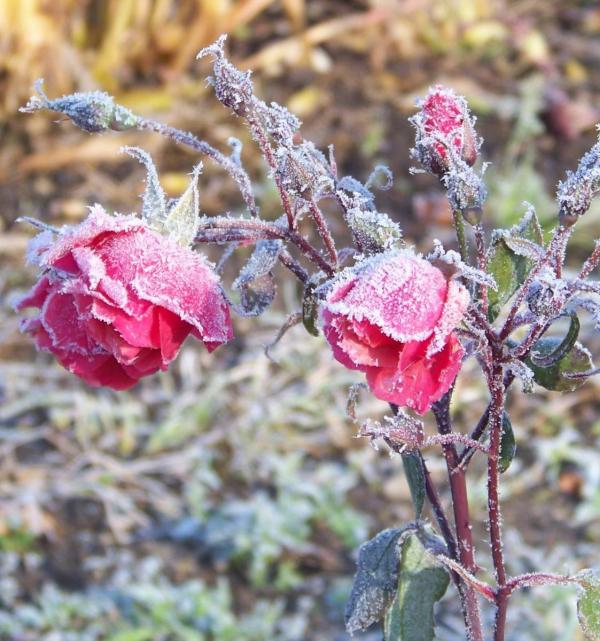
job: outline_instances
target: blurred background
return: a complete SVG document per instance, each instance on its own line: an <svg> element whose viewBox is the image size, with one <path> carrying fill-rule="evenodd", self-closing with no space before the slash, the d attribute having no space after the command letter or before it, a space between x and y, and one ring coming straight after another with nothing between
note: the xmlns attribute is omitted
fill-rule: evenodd
<svg viewBox="0 0 600 641"><path fill-rule="evenodd" d="M555 223L554 185L596 139L594 127L600 119L600 7L594 2L539 0L0 0L0 639L24 641L343 641L343 607L350 589L357 545L382 528L406 523L413 513L400 462L354 438L357 429L345 416L346 390L361 377L337 365L321 340L294 328L273 351L274 363L262 351L299 300L294 284L281 279L276 305L259 320L237 319L235 341L210 356L190 341L170 371L147 379L128 394L87 388L21 337L11 304L36 276L24 263L24 251L32 230L14 220L25 214L55 225L80 221L93 201L123 213L138 210L144 170L118 149L125 144L142 146L154 155L166 191L173 197L184 191L196 155L148 132L91 136L48 113L18 114L40 76L50 97L77 90L105 89L132 110L193 132L224 151L232 134L244 142L242 158L252 177L263 215L278 216L278 199L246 131L215 99L205 80L210 66L195 54L222 33L229 33L228 50L236 65L253 69L257 95L286 105L304 121L302 134L323 149L333 142L340 171L364 181L376 164L385 163L394 171L394 188L379 195L377 207L401 223L410 242L427 249L435 237L451 244L450 214L439 186L430 176L408 176L413 100L440 81L466 96L478 118L489 189L486 226L510 226L524 213L523 200L534 203L547 229ZM515 388L510 399L518 445L517 457L503 478L507 553L513 574L540 568L562 572L598 565L600 538L600 435L598 383L591 381L570 396L539 392L526 398ZM513 637L521 640L578 641L573 593L563 588L541 588L517 598L510 617ZM206 214L241 211L240 199L229 179L207 159L201 182L201 206ZM459 379L454 411L463 430L468 431L486 405L485 390L471 362ZM570 261L577 265L600 235L600 208L596 205L581 223L571 245ZM485 480L480 460L472 464L470 491L478 538L484 538ZM440 608L439 640L464 640L452 589ZM432 450L427 460L446 497L442 459ZM358 413L379 418L386 405L365 397ZM359 639L379 640L376 628ZM481 544L480 560L484 565L489 546Z"/></svg>

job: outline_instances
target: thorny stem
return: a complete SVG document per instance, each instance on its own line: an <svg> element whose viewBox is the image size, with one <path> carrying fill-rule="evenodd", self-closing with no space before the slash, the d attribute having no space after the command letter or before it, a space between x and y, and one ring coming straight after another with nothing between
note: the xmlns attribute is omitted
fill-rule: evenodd
<svg viewBox="0 0 600 641"><path fill-rule="evenodd" d="M296 276L302 283L306 283L309 277L308 273L293 257L286 249L283 249L278 256L278 260Z"/></svg>
<svg viewBox="0 0 600 641"><path fill-rule="evenodd" d="M477 565L474 559L474 552L470 522L465 472L457 468L459 460L457 451L454 443L441 443L446 461L452 497L456 530L460 560L469 572L477 571ZM450 435L452 430L450 421L449 408L450 394L448 393L432 407L437 423L440 435Z"/></svg>
<svg viewBox="0 0 600 641"><path fill-rule="evenodd" d="M489 422L490 405L489 403L486 409L480 418L477 424L470 435L470 440L479 441L484 434L488 426ZM466 447L460 455L459 466L466 469L466 467L475 452L474 447ZM504 387L506 391L515 379L514 374L510 372L504 375Z"/></svg>
<svg viewBox="0 0 600 641"><path fill-rule="evenodd" d="M464 263L468 263L468 249L466 237L464 220L461 211L456 210L452 212L454 225L456 231L459 247L459 251L461 258Z"/></svg>
<svg viewBox="0 0 600 641"><path fill-rule="evenodd" d="M535 572L516 576L512 578L507 582L506 587L507 592L511 593L517 589L542 585L565 585L570 584L581 585L581 581L573 577L551 573Z"/></svg>
<svg viewBox="0 0 600 641"><path fill-rule="evenodd" d="M338 257L333 238L321 211L312 198L308 202L309 209L314 219L319 233L328 252L331 263L334 265L338 265Z"/></svg>
<svg viewBox="0 0 600 641"><path fill-rule="evenodd" d="M277 172L277 163L270 143L262 125L259 121L248 116L246 119L253 135L258 144L265 159L272 173L288 223L289 230L296 229L296 223L289 196L283 187L280 177Z"/></svg>
<svg viewBox="0 0 600 641"><path fill-rule="evenodd" d="M474 589L466 584L455 570L451 570L451 576L459 594L464 619L469 635L469 641L483 641L483 635L481 627L477 595ZM458 563L459 556L456 541L444 509L422 454L418 452L424 473L426 494L439 527L447 546L450 557ZM388 443L393 450L397 451L392 443ZM392 405L392 410L396 406Z"/></svg>
<svg viewBox="0 0 600 641"><path fill-rule="evenodd" d="M454 443L443 444L443 449L447 467L452 498L457 542L458 546L458 559L463 567L469 572L474 574L478 569L474 557L474 551L470 521L465 471L458 467L459 458ZM472 586L464 584L459 591L466 625L470 641L484 641L479 605L476 593ZM452 431L449 410L451 391L432 407L438 426L438 430L441 435L449 435Z"/></svg>
<svg viewBox="0 0 600 641"><path fill-rule="evenodd" d="M197 242L215 242L215 237L209 232L216 231L226 232L232 236L228 240L236 241L240 240L244 230L258 237L288 240L298 247L305 255L309 259L329 276L332 276L335 272L333 268L309 242L298 231L287 229L267 221L246 219L208 218L205 227L201 228L196 239Z"/></svg>
<svg viewBox="0 0 600 641"><path fill-rule="evenodd" d="M502 432L502 418L505 401L505 388L503 378L503 372L499 354L492 354L492 359L494 363L488 382L491 398L489 409L490 441L488 457L488 521L493 564L498 586L496 601L496 614L494 636L494 641L504 641L507 603L509 595L505 589L507 579L502 546L501 513L499 496L500 458L500 447Z"/></svg>
<svg viewBox="0 0 600 641"><path fill-rule="evenodd" d="M243 198L252 216L258 217L258 208L254 199L251 181L244 169L230 157L217 150L208 143L187 132L151 119L139 117L136 120L136 128L140 130L149 130L171 139L175 142L189 147L198 152L207 155L226 170L238 185Z"/></svg>
<svg viewBox="0 0 600 641"><path fill-rule="evenodd" d="M477 260L477 268L485 273L487 270L487 266L485 242L485 237L483 227L480 223L475 226L475 240ZM487 317L488 309L488 296L487 287L482 284L479 289L479 295L481 303L481 310L484 317Z"/></svg>
<svg viewBox="0 0 600 641"><path fill-rule="evenodd" d="M578 279L585 280L592 272L596 268L600 262L600 241L597 241L594 249L592 253L586 260L578 276Z"/></svg>

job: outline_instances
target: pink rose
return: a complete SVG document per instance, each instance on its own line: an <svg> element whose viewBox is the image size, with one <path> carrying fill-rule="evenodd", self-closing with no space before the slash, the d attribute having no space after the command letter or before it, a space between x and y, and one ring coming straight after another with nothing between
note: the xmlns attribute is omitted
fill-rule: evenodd
<svg viewBox="0 0 600 641"><path fill-rule="evenodd" d="M420 112L411 120L417 129L416 149L415 154L421 163L430 171L438 175L444 175L449 168L448 147L453 148L457 156L471 166L477 160L478 144L473 126L474 119L469 112L465 99L455 94L452 90L440 85L431 88L427 97L420 104Z"/></svg>
<svg viewBox="0 0 600 641"><path fill-rule="evenodd" d="M461 320L470 300L467 290L456 280L447 281L441 271L425 260L407 251L397 251L380 254L342 272L327 295L322 308L323 330L336 359L348 368L365 372L368 384L376 397L401 406L407 406L422 414L450 388L461 366L464 349L453 331Z"/></svg>
<svg viewBox="0 0 600 641"><path fill-rule="evenodd" d="M220 288L217 276L202 256L149 228L141 219L134 216L109 215L96 204L85 221L55 236L45 231L31 242L29 259L41 266L43 274L35 286L16 305L17 312L28 307L40 308L39 315L22 320L22 329L34 336L38 348L52 353L63 366L93 386L108 386L117 390L129 389L142 377L167 368L189 333L202 340L209 352L232 338L232 330L228 305Z"/></svg>

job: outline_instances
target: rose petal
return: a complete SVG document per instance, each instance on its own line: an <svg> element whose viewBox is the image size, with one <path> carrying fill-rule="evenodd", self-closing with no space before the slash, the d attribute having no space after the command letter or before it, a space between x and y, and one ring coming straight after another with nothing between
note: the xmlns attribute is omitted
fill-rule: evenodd
<svg viewBox="0 0 600 641"><path fill-rule="evenodd" d="M440 317L434 329L434 336L428 347L427 355L431 356L443 348L449 335L460 323L467 309L470 302L470 296L468 291L461 283L456 280L450 280L448 284L447 297Z"/></svg>
<svg viewBox="0 0 600 641"><path fill-rule="evenodd" d="M233 336L228 306L220 288L218 278L202 256L145 227L133 233L107 235L93 247L95 253L101 257L106 267L107 274L116 281L129 283L139 298L165 308L196 328L203 341L211 343L225 343Z"/></svg>
<svg viewBox="0 0 600 641"><path fill-rule="evenodd" d="M449 390L462 364L463 348L455 335L450 335L443 349L430 358L425 357L427 344L409 344L405 346L406 352L401 360L403 364L398 368L368 368L366 375L369 386L376 397L401 406L410 407L420 414L424 413Z"/></svg>
<svg viewBox="0 0 600 641"><path fill-rule="evenodd" d="M54 349L78 353L84 356L93 351L93 346L88 339L85 327L81 321L74 302L73 296L59 292L54 289L48 294L41 311L40 320L51 340Z"/></svg>
<svg viewBox="0 0 600 641"><path fill-rule="evenodd" d="M51 286L48 276L42 276L38 282L23 296L15 303L14 308L17 313L28 307L34 307L41 308L46 298Z"/></svg>
<svg viewBox="0 0 600 641"><path fill-rule="evenodd" d="M366 321L350 320L340 315L333 315L325 310L323 318L325 322L324 331L328 340L334 346L334 356L346 366L349 361L352 365L352 369L364 370L366 366L395 367L398 361L398 342L384 335L378 328Z"/></svg>
<svg viewBox="0 0 600 641"><path fill-rule="evenodd" d="M423 259L406 252L386 252L344 271L328 296L324 304L328 310L359 321L366 320L377 327L387 336L404 343L416 340L424 340L430 336L441 314L447 293L447 284L442 272Z"/></svg>

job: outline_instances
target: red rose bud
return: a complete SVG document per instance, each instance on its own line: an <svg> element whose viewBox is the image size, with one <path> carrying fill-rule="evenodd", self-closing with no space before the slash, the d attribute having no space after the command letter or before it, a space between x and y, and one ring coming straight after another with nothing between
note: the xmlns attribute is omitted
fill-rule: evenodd
<svg viewBox="0 0 600 641"><path fill-rule="evenodd" d="M459 159L471 166L475 163L478 154L479 140L474 129L474 118L470 113L465 99L444 86L438 85L430 89L427 97L418 103L420 111L410 119L416 130L415 148L411 152L413 157L423 165L426 170L441 177L447 173L454 159Z"/></svg>
<svg viewBox="0 0 600 641"><path fill-rule="evenodd" d="M467 290L456 280L448 280L438 268L408 251L391 251L382 253L342 272L334 282L322 306L323 332L332 348L334 357L347 368L364 372L370 389L376 397L394 404L411 408L422 414L448 391L461 367L464 350L454 330L461 321L470 300Z"/></svg>
<svg viewBox="0 0 600 641"><path fill-rule="evenodd" d="M150 228L144 221L131 215L109 215L96 204L85 221L62 232L57 237L47 230L31 242L29 259L44 271L39 281L16 305L17 312L29 307L40 308L38 315L22 320L22 329L34 337L37 348L52 353L64 367L93 386L107 386L117 390L129 389L142 377L167 368L176 356L185 338L190 334L201 340L209 351L232 339L232 330L228 305L221 290L218 277L201 255Z"/></svg>

